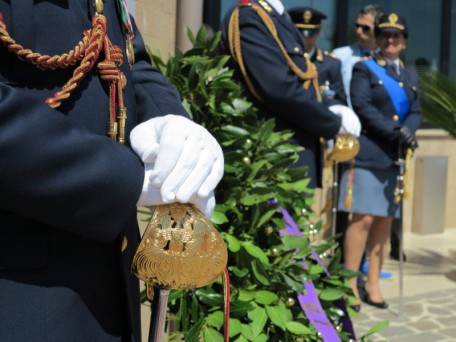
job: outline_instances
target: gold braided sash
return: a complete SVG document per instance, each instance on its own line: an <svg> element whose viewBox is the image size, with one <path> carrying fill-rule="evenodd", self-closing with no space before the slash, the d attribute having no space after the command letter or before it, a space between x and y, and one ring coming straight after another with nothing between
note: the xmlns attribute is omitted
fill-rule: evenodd
<svg viewBox="0 0 456 342"><path fill-rule="evenodd" d="M21 60L30 63L38 68L51 70L67 68L76 65L79 61L79 66L73 71L73 75L61 89L45 101L52 109L60 106L62 101L67 100L87 74L91 71L101 52L104 51L105 59L97 65L102 80L109 82L110 93L109 116L108 134L113 140L117 140L121 143L125 143L125 133L126 111L123 99L123 89L126 83L125 77L120 70L120 66L123 62L123 55L120 47L112 44L106 32L107 18L102 14L103 8L103 1L95 0L96 13L92 19L91 29L84 31L82 40L78 42L74 49L61 55L50 56L41 54L25 48L14 40L10 35L0 13L0 40L5 46L8 51L15 55ZM117 117L117 108L119 113Z"/></svg>
<svg viewBox="0 0 456 342"><path fill-rule="evenodd" d="M282 53L288 66L300 79L304 81L303 86L307 90L312 83L316 91L318 101L321 102L321 95L319 90L318 77L318 73L316 67L310 60L306 60L307 71L305 72L298 67L288 54L283 44L278 36L277 29L273 21L267 12L260 6L254 3L247 4L252 7L259 16L273 37ZM258 100L263 101L256 90L246 70L242 54L239 23L239 6L237 6L233 12L229 22L228 34L229 46L231 55L238 64L248 87L250 91Z"/></svg>

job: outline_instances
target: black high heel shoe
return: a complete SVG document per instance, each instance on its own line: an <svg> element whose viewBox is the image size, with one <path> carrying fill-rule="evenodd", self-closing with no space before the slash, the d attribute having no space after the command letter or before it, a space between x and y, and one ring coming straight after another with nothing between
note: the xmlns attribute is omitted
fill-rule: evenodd
<svg viewBox="0 0 456 342"><path fill-rule="evenodd" d="M361 304L352 304L351 303L350 308L353 310L358 313L360 312L361 308Z"/></svg>
<svg viewBox="0 0 456 342"><path fill-rule="evenodd" d="M380 302L375 302L370 299L370 296L368 292L365 287L364 285L360 292L359 290L360 298L361 300L367 304L381 309L387 309L389 305L388 304L386 301Z"/></svg>

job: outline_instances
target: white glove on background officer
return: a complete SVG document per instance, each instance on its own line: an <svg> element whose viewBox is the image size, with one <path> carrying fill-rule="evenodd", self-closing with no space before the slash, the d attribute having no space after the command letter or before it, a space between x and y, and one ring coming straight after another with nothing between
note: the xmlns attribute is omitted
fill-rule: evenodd
<svg viewBox="0 0 456 342"><path fill-rule="evenodd" d="M359 138L361 131L361 124L358 117L353 110L346 106L342 105L331 105L328 109L338 116L341 117L342 121L341 127L338 133L350 133Z"/></svg>
<svg viewBox="0 0 456 342"><path fill-rule="evenodd" d="M215 138L203 127L182 116L172 115L154 118L142 123L133 129L130 135L130 140L132 148L142 160L145 166L145 176L143 188L137 206L150 206L173 202L194 203L208 218L212 215L215 204L213 191L223 175L224 163L222 150Z"/></svg>

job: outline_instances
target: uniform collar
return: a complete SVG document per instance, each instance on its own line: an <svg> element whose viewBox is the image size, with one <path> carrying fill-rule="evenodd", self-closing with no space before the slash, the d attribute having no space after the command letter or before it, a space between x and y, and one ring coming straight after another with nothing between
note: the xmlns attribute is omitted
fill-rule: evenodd
<svg viewBox="0 0 456 342"><path fill-rule="evenodd" d="M266 0L274 9L279 15L282 15L284 12L284 7L282 3L282 1L278 0Z"/></svg>

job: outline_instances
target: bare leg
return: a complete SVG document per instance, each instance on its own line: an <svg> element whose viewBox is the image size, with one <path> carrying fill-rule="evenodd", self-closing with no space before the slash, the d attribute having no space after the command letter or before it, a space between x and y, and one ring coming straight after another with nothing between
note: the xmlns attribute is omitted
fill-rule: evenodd
<svg viewBox="0 0 456 342"><path fill-rule="evenodd" d="M355 271L358 271L365 248L370 229L373 222L373 217L369 215L353 214L353 218L346 232L344 245L345 255L345 268ZM359 295L357 287L357 278L355 277L349 280L349 281L355 296L359 298Z"/></svg>
<svg viewBox="0 0 456 342"><path fill-rule="evenodd" d="M366 290L368 291L370 298L373 302L384 302L379 286L380 275L389 240L392 220L392 217L374 217L370 232L368 239L369 261L368 280L366 284Z"/></svg>

